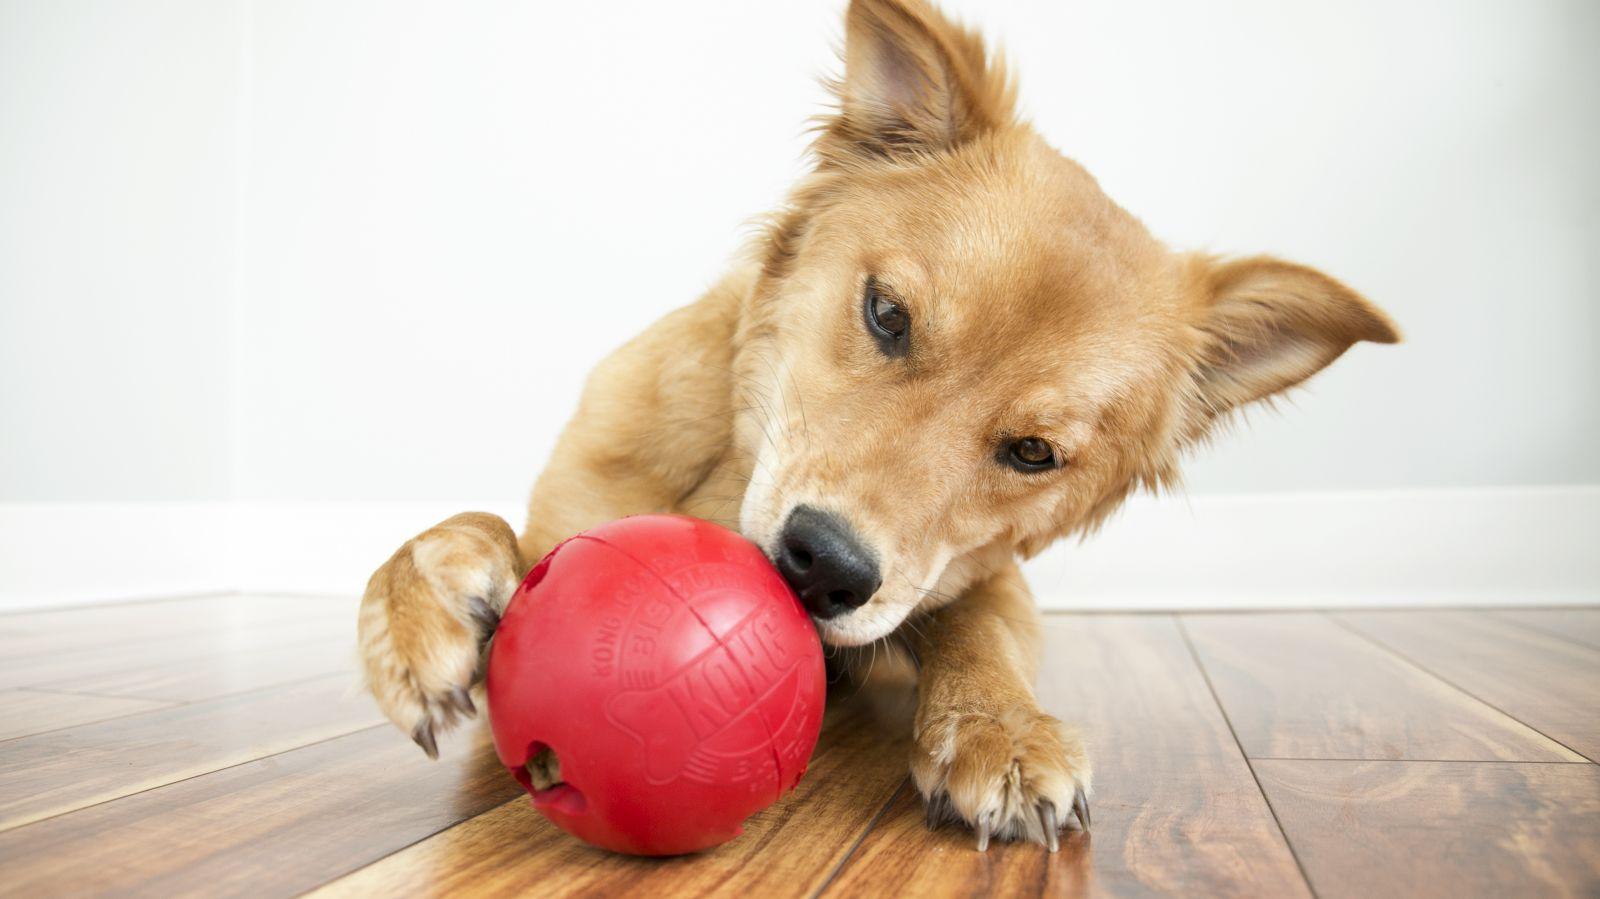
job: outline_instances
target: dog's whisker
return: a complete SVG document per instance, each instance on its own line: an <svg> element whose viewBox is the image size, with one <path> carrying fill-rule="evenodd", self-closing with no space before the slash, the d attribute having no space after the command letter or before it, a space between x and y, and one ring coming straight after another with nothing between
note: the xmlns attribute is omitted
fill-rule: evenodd
<svg viewBox="0 0 1600 899"><path fill-rule="evenodd" d="M763 355L759 359L767 368L773 379L773 386L777 390L779 398L783 405L785 424L792 420L792 413L789 409L787 394L783 386L782 378L770 357Z"/></svg>

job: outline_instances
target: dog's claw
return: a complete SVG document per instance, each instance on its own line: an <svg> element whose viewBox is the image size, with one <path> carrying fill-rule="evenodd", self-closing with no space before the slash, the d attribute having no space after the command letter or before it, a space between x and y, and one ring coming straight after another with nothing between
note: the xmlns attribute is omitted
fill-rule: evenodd
<svg viewBox="0 0 1600 899"><path fill-rule="evenodd" d="M977 851L981 853L987 852L991 833L990 826L987 820L979 822L977 830Z"/></svg>
<svg viewBox="0 0 1600 899"><path fill-rule="evenodd" d="M1038 811L1049 851L1055 854L1059 849L1059 825L1055 805L1048 800L1042 800Z"/></svg>
<svg viewBox="0 0 1600 899"><path fill-rule="evenodd" d="M413 739L431 759L437 760L439 756L438 748L433 731L433 725L431 719L425 719L417 724L412 734Z"/></svg>
<svg viewBox="0 0 1600 899"><path fill-rule="evenodd" d="M477 711L469 692L466 688L456 687L451 692L452 703L462 712L469 717L476 715Z"/></svg>
<svg viewBox="0 0 1600 899"><path fill-rule="evenodd" d="M1082 830L1086 832L1090 829L1091 817L1088 800L1083 787L1078 787L1075 792L1072 810Z"/></svg>

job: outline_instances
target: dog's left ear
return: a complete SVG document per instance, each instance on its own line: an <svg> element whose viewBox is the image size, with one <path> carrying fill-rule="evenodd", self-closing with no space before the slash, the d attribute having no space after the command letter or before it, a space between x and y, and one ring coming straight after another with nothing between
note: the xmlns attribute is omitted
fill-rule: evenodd
<svg viewBox="0 0 1600 899"><path fill-rule="evenodd" d="M834 87L840 111L829 119L817 147L825 164L895 157L900 154L951 149L976 135L1014 121L1014 91L997 60L991 61L979 36L950 22L922 0L851 0L846 19L845 75Z"/></svg>
<svg viewBox="0 0 1600 899"><path fill-rule="evenodd" d="M1202 435L1217 418L1245 404L1267 398L1295 386L1330 364L1356 342L1396 343L1400 333L1386 315L1347 286L1314 269L1268 257L1221 261L1200 254L1186 259L1186 280L1193 299L1200 340L1193 368L1198 389L1188 416L1189 436Z"/></svg>

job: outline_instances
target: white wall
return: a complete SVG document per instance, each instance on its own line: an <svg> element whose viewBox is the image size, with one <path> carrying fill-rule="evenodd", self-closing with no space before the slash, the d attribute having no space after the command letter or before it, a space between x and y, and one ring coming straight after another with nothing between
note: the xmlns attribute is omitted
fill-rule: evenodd
<svg viewBox="0 0 1600 899"><path fill-rule="evenodd" d="M829 4L632 4L607 15L585 4L328 3L306 0L255 6L249 187L250 234L240 364L239 494L248 499L431 499L525 494L593 362L664 312L691 301L718 276L755 215L773 206L798 171L805 121L823 99L814 77L827 62L836 16Z"/></svg>
<svg viewBox="0 0 1600 899"><path fill-rule="evenodd" d="M503 2L0 0L0 501L231 500L261 502L518 500L526 492L593 361L664 311L694 299L799 171L807 120L826 100L814 77L831 69L842 3L638 2L605 5ZM1400 348L1359 347L1283 410L1207 451L1189 470L1196 497L1366 490L1600 484L1600 165L1600 5L1588 0L1379 2L948 0L947 7L1002 40L1020 77L1024 112L1157 233L1180 246L1279 253L1326 268L1389 308L1409 336ZM1074 565L1070 548L1045 563Z"/></svg>
<svg viewBox="0 0 1600 899"><path fill-rule="evenodd" d="M824 101L812 75L830 69L840 4L712 2L614 5L362 3L305 1L254 6L248 260L243 318L238 488L245 498L420 498L520 494L530 482L588 367L606 350L714 280L753 215L771 206L795 173L806 119ZM1600 482L1600 253L1600 5L1592 2L1221 3L964 0L948 6L1005 40L1020 75L1024 108L1049 138L1097 172L1110 193L1177 245L1275 252L1325 267L1391 310L1410 338L1402 348L1360 347L1279 415L1257 415L1248 438L1224 440L1191 469L1195 492Z"/></svg>
<svg viewBox="0 0 1600 899"><path fill-rule="evenodd" d="M225 497L230 489L227 456L229 319L237 168L233 154L240 33L233 6L204 0L155 3L0 1L0 500L181 500Z"/></svg>

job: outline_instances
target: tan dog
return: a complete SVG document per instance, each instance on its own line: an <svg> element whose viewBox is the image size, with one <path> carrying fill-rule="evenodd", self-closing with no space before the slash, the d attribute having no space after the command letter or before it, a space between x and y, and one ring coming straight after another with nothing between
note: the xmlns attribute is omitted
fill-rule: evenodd
<svg viewBox="0 0 1600 899"><path fill-rule="evenodd" d="M1101 521L1133 489L1174 482L1179 456L1234 409L1299 384L1359 341L1396 342L1395 326L1352 290L1315 270L1265 257L1230 261L1172 252L1102 193L1092 177L1015 119L1010 82L976 37L915 0L853 0L847 16L846 71L815 147L816 166L756 245L754 257L696 303L669 315L600 364L534 492L521 538L499 517L463 513L409 541L372 577L361 607L360 638L367 680L383 711L433 755L437 730L470 713L485 640L523 574L562 537L619 516L672 509L730 523L765 550L806 602L826 643L859 647L897 634L921 663L911 773L934 814L953 814L977 830L980 849L991 835L1057 844L1058 823L1070 807L1086 827L1090 766L1080 743L1035 701L1036 611L1016 561Z"/></svg>

